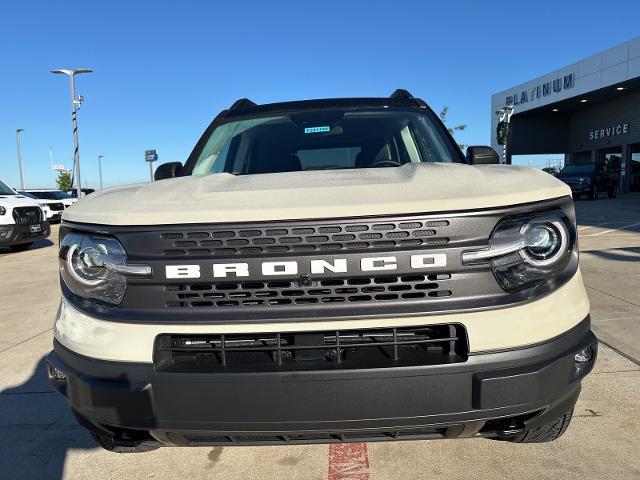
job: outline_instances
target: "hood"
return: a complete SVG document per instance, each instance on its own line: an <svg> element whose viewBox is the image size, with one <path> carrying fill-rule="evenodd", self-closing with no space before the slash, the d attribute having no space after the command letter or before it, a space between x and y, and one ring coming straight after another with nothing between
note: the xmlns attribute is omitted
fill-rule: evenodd
<svg viewBox="0 0 640 480"><path fill-rule="evenodd" d="M63 219L76 222L112 225L143 225L265 221L438 212L497 207L531 202L571 195L569 187L541 170L509 165L470 165L455 163L408 164L397 168L309 171L236 176L227 173L182 177L154 182L106 189L83 198L64 213Z"/></svg>
<svg viewBox="0 0 640 480"><path fill-rule="evenodd" d="M15 207L32 206L41 206L36 200L26 197L22 195L0 195L0 205L13 208Z"/></svg>
<svg viewBox="0 0 640 480"><path fill-rule="evenodd" d="M65 204L64 203L62 200L42 199L38 198L40 199L34 200L35 201L41 205L61 204Z"/></svg>

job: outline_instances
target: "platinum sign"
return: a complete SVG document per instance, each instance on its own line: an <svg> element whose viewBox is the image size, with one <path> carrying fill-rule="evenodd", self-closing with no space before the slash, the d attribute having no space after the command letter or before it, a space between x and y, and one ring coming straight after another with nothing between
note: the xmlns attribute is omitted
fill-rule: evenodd
<svg viewBox="0 0 640 480"><path fill-rule="evenodd" d="M561 92L575 87L575 74L571 72L571 74L563 76L522 91L506 97L506 106L514 106L531 102Z"/></svg>

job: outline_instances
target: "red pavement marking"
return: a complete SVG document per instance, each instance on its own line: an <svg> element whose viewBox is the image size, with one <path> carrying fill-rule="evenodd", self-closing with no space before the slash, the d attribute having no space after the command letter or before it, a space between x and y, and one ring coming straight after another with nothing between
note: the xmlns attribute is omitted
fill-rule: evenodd
<svg viewBox="0 0 640 480"><path fill-rule="evenodd" d="M328 480L369 480L369 464L366 443L337 443L329 445L329 461Z"/></svg>

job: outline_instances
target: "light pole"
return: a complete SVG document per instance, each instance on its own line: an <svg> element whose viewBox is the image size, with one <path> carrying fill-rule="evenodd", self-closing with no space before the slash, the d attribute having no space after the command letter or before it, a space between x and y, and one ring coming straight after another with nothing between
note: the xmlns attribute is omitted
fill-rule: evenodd
<svg viewBox="0 0 640 480"><path fill-rule="evenodd" d="M53 151L52 147L49 148L50 160L50 165L52 181L52 187L55 188L57 187L55 177L55 172L53 168L53 161L54 163L53 156Z"/></svg>
<svg viewBox="0 0 640 480"><path fill-rule="evenodd" d="M71 102L72 110L72 124L74 140L74 164L77 181L77 198L80 199L82 195L81 186L80 164L79 159L79 152L77 128L77 110L84 99L80 95L76 100L75 93L75 74L92 73L92 70L88 69L76 69L72 70L64 69L59 69L55 70L51 70L51 73L58 74L66 74L70 79Z"/></svg>
<svg viewBox="0 0 640 480"><path fill-rule="evenodd" d="M506 133L504 137L504 141L502 145L502 163L507 163L508 157L508 142L510 134L510 121L515 109L513 106L505 106L505 107L495 112L498 119L498 128L502 123L506 124Z"/></svg>
<svg viewBox="0 0 640 480"><path fill-rule="evenodd" d="M25 130L19 127L16 131L17 153L19 169L21 188L23 190L25 189L24 174L23 162L21 149L20 138L20 133Z"/></svg>
<svg viewBox="0 0 640 480"><path fill-rule="evenodd" d="M103 183L101 165L101 159L105 156L103 155L98 155L98 162L99 172L100 188L102 191L103 187Z"/></svg>

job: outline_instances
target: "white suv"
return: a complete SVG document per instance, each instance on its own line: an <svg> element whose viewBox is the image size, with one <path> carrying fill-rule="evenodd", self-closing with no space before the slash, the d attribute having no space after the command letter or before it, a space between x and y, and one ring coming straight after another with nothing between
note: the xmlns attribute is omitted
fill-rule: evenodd
<svg viewBox="0 0 640 480"><path fill-rule="evenodd" d="M71 206L76 203L78 199L72 196L67 193L60 190L54 189L27 189L23 191L35 197L40 200L62 203L65 209Z"/></svg>
<svg viewBox="0 0 640 480"><path fill-rule="evenodd" d="M38 203L45 213L46 219L51 223L56 223L60 222L63 212L65 208L64 204L60 201L42 199L37 197L32 193L28 191L19 190L18 193L34 200Z"/></svg>
<svg viewBox="0 0 640 480"><path fill-rule="evenodd" d="M0 180L0 247L8 246L14 250L26 250L37 240L47 238L50 233L50 227L44 211L35 200L19 194Z"/></svg>

